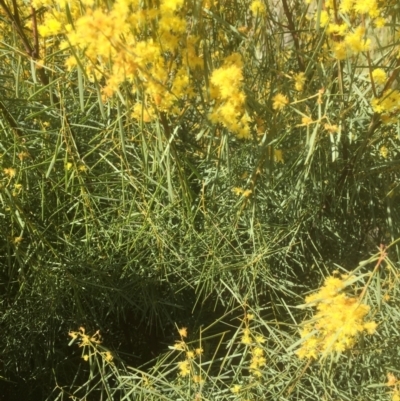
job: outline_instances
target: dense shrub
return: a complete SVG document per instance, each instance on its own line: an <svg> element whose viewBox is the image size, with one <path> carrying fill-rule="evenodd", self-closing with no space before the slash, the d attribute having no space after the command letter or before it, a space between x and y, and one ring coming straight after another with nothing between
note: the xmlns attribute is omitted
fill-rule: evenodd
<svg viewBox="0 0 400 401"><path fill-rule="evenodd" d="M0 0L1 54L0 117L1 128L0 239L1 392L8 399L216 399L383 399L400 397L396 374L399 370L397 320L399 246L399 185L398 162L400 93L396 88L399 69L398 5L396 1L356 0L282 1L84 0L35 0L31 2Z"/></svg>

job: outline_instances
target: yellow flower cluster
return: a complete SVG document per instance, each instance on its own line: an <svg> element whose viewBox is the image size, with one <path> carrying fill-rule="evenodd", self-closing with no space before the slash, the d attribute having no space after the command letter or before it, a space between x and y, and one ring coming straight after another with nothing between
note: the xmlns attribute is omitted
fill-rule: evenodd
<svg viewBox="0 0 400 401"><path fill-rule="evenodd" d="M381 68L376 68L378 69L374 69L372 73L372 77L375 83L378 84L383 84L386 82L387 76L386 72Z"/></svg>
<svg viewBox="0 0 400 401"><path fill-rule="evenodd" d="M301 72L294 75L295 87L296 91L300 91L299 92L303 91L305 82L306 80L305 73L303 72Z"/></svg>
<svg viewBox="0 0 400 401"><path fill-rule="evenodd" d="M250 129L249 125L250 119L245 110L245 101L246 97L242 89L243 74L242 71L243 63L240 54L234 53L224 60L223 66L213 71L211 78L211 97L215 100L216 104L209 116L210 120L214 123L221 123L229 130L234 133L240 138L250 138Z"/></svg>
<svg viewBox="0 0 400 401"><path fill-rule="evenodd" d="M251 360L250 364L249 369L252 374L257 377L261 377L262 375L261 368L265 366L266 364L266 360L265 356L264 351L261 347L252 347L251 350Z"/></svg>
<svg viewBox="0 0 400 401"><path fill-rule="evenodd" d="M339 0L341 1L333 0L325 0L325 6L327 10L332 11L337 4L340 12L348 14L353 12L357 15L362 16L368 16L371 18L375 18L380 16L380 11L377 0Z"/></svg>
<svg viewBox="0 0 400 401"><path fill-rule="evenodd" d="M62 34L69 31L72 27L68 20L65 10L65 2L61 0L32 0L32 6L38 10L43 8L47 10L47 12L43 14L44 19L38 27L38 31L41 36L45 38L56 35ZM69 12L73 20L79 18L81 12L80 1L78 0L71 0L69 3ZM32 29L32 20L28 18L25 26Z"/></svg>
<svg viewBox="0 0 400 401"><path fill-rule="evenodd" d="M289 102L288 98L284 95L280 93L277 93L273 98L273 106L272 106L274 110L282 110Z"/></svg>
<svg viewBox="0 0 400 401"><path fill-rule="evenodd" d="M209 93L209 105L202 104L200 108L209 107L209 118L214 123L220 123L239 138L250 138L250 118L245 109L246 97L242 89L243 73L243 63L240 55L234 52L221 61L218 52L212 55L214 64L220 63L221 67L214 70L211 74L209 82L204 79L204 74L200 73L204 68L204 61L199 37L193 33L200 30L193 28L192 12L183 0L161 0L155 3L142 2L138 0L116 0L109 8L102 8L99 3L92 0L69 0L67 11L64 0L34 0L34 6L47 8L44 21L39 27L39 32L43 37L64 34L67 40L61 42L60 48L66 50L73 48L65 62L67 70L84 67L85 76L92 82L102 83L102 100L106 101L117 93L123 84L136 99L131 111L132 118L148 123L160 117L160 112L179 117L188 104L194 105L196 101L202 101L201 93ZM258 0L251 3L252 11L258 15L265 14L265 5Z"/></svg>
<svg viewBox="0 0 400 401"><path fill-rule="evenodd" d="M82 347L92 344L99 344L101 343L101 339L99 331L95 331L97 332L91 336L87 334L84 327L80 327L78 331L70 331L68 336L72 337L73 341L77 339L81 341L80 342L79 346Z"/></svg>
<svg viewBox="0 0 400 401"><path fill-rule="evenodd" d="M190 365L188 360L186 360L178 362L179 374L180 376L184 377L190 374Z"/></svg>
<svg viewBox="0 0 400 401"><path fill-rule="evenodd" d="M339 1L327 0L325 3L325 8L320 15L320 25L327 28L327 33L331 35L331 44L333 49L334 57L340 60L342 60L370 49L371 45L370 39L366 38L366 34L364 26L366 17L373 19L376 27L381 27L385 24L385 20L381 16L381 11L377 0L343 0ZM338 8L342 14L352 14L352 21L358 21L360 25L352 30L350 24L343 22L338 22L336 17ZM353 17L359 18L357 20Z"/></svg>
<svg viewBox="0 0 400 401"><path fill-rule="evenodd" d="M114 358L111 352L104 347L100 346L101 342L101 338L99 330L92 335L87 334L84 327L80 327L78 331L70 331L68 336L72 337L70 344L76 340L80 341L79 346L84 348L82 357L85 361L89 361L92 356L98 355L104 360L110 364Z"/></svg>
<svg viewBox="0 0 400 401"><path fill-rule="evenodd" d="M196 369L193 364L193 360L197 357L201 357L203 353L203 348L199 347L195 349L190 349L184 340L187 336L187 327L182 328L177 330L181 338L181 339L174 344L174 346L170 347L171 349L183 352L186 358L182 361L179 361L178 364L179 376L183 377L190 376L194 383L202 383L201 375L195 373Z"/></svg>
<svg viewBox="0 0 400 401"><path fill-rule="evenodd" d="M389 90L383 93L382 97L378 98L374 98L372 101L372 106L374 111L378 113L384 113L384 112L388 113L398 111L400 107L400 92L397 90Z"/></svg>
<svg viewBox="0 0 400 401"><path fill-rule="evenodd" d="M306 304L310 306L316 306L317 311L314 316L313 320L304 327L301 331L301 336L304 340L297 354L300 358L317 358L320 354L324 355L336 352L340 353L354 345L358 334L364 331L372 335L375 332L377 325L374 321L363 322L365 317L369 311L369 306L360 302L357 298L346 295L343 291L348 284L346 278L328 277L320 290L306 298Z"/></svg>
<svg viewBox="0 0 400 401"><path fill-rule="evenodd" d="M393 373L389 372L387 375L387 377L388 381L387 381L386 385L390 387L393 387L393 389L391 393L391 397L392 401L400 401L400 382Z"/></svg>
<svg viewBox="0 0 400 401"><path fill-rule="evenodd" d="M3 173L10 178L14 178L16 176L17 172L18 171L14 168L10 167L11 168L5 168L3 169Z"/></svg>
<svg viewBox="0 0 400 401"><path fill-rule="evenodd" d="M359 25L353 32L349 33L342 32L345 36L344 40L339 41L334 43L333 50L334 48L334 56L339 60L347 59L346 58L366 51L370 49L371 43L370 39L365 39L365 28Z"/></svg>
<svg viewBox="0 0 400 401"><path fill-rule="evenodd" d="M252 375L257 378L262 376L262 372L261 368L266 365L266 359L264 349L260 346L265 342L265 338L261 334L253 333L249 326L249 321L253 319L253 314L247 314L244 320L245 324L245 328L243 330L241 339L241 343L246 345L250 347L250 351L251 357L250 363L249 370Z"/></svg>
<svg viewBox="0 0 400 401"><path fill-rule="evenodd" d="M250 5L250 10L251 10L253 14L264 15L266 14L266 8L264 3L259 0L254 0Z"/></svg>
<svg viewBox="0 0 400 401"><path fill-rule="evenodd" d="M386 159L388 156L389 151L387 147L385 146L381 146L380 150L379 151L381 156Z"/></svg>
<svg viewBox="0 0 400 401"><path fill-rule="evenodd" d="M196 69L202 67L203 63L196 50L198 38L187 34L187 25L185 19L178 13L184 0L161 0L159 5L145 6L138 0L116 0L109 10L94 7L92 1L85 1L85 7L77 0L70 0L69 6L74 22L73 26L66 21L65 2L60 0L50 4L43 4L43 0L36 0L36 6L43 5L49 9L44 22L38 29L43 37L64 33L68 40L62 43L61 48L74 47L74 53L66 61L66 68L71 69L78 65L75 55L80 58L79 64L85 68L86 75L92 82L105 78L105 84L102 89L104 101L113 96L124 82L128 82L131 87L131 92L138 95L139 101L132 113L135 118L150 121L157 117L157 110L179 114L176 104L195 96L190 80L190 74Z"/></svg>

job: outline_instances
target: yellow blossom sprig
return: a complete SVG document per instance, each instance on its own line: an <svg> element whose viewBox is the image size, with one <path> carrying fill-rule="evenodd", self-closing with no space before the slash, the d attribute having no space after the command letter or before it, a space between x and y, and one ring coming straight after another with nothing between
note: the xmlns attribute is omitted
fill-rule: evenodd
<svg viewBox="0 0 400 401"><path fill-rule="evenodd" d="M296 354L301 358L315 359L320 355L324 355L335 352L339 353L354 346L357 337L361 332L365 332L369 334L374 334L377 327L377 323L373 321L366 321L364 320L370 309L370 307L362 302L374 276L377 274L382 264L386 260L387 254L387 248L382 244L379 253L375 255L368 261L360 263L359 267L354 271L352 275L342 275L341 278L333 276L327 278L323 286L318 292L306 297L306 305L318 308L311 322L305 325L300 334L304 341ZM355 275L356 271L367 264L376 261L373 271L368 274L368 280L361 292L357 297L351 296L344 293L344 289L359 279Z"/></svg>
<svg viewBox="0 0 400 401"><path fill-rule="evenodd" d="M250 326L250 321L254 320L254 314L250 313L246 313L243 322L245 327L243 328L240 342L248 347L249 347L251 358L249 368L249 370L253 377L258 378L262 376L262 368L266 365L266 361L265 352L262 345L265 341L264 336L259 333L255 332ZM241 388L239 387L234 387L230 390L236 390Z"/></svg>
<svg viewBox="0 0 400 401"><path fill-rule="evenodd" d="M72 337L72 339L69 345L70 345L76 340L80 340L80 342L79 347L83 347L92 344L100 344L101 342L101 338L99 330L98 330L91 336L87 334L85 329L84 327L80 327L77 331L70 331L68 336Z"/></svg>
<svg viewBox="0 0 400 401"><path fill-rule="evenodd" d="M99 330L98 330L92 335L87 334L84 327L80 327L77 331L70 331L68 334L72 339L69 344L70 345L76 341L79 341L79 347L83 348L83 352L82 357L85 361L89 361L92 357L97 355L101 357L101 358L108 363L112 363L114 357L112 353L104 347L101 346L101 336Z"/></svg>
<svg viewBox="0 0 400 401"><path fill-rule="evenodd" d="M190 349L188 345L185 341L185 339L187 336L187 327L177 328L181 339L172 346L168 347L173 350L181 351L185 358L184 360L177 363L178 371L178 375L182 377L190 376L194 383L202 383L201 375L196 374L196 370L193 364L195 358L200 357L203 353L203 348L199 347L195 349Z"/></svg>
<svg viewBox="0 0 400 401"><path fill-rule="evenodd" d="M332 276L327 278L320 290L306 298L306 305L316 307L314 318L311 322L305 325L300 334L304 340L301 346L296 353L301 358L317 359L319 355L325 356L330 353L340 353L354 346L357 337L360 333L365 332L369 334L374 334L377 327L377 323L373 321L366 321L364 320L370 309L368 305L362 303L362 297L363 293L358 297L351 297L342 291L351 283L353 278L345 275L340 278Z"/></svg>

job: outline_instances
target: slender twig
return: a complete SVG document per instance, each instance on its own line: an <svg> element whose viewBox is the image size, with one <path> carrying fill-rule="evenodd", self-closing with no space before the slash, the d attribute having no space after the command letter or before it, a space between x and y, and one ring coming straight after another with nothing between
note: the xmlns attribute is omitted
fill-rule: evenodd
<svg viewBox="0 0 400 401"><path fill-rule="evenodd" d="M0 0L0 5L3 9L16 30L22 41L25 48L25 50L29 57L32 57L33 50L22 28L22 26L19 20L19 16L17 11L17 15L14 15L8 7L4 0ZM14 4L14 9L16 9L16 4Z"/></svg>
<svg viewBox="0 0 400 401"><path fill-rule="evenodd" d="M282 4L283 6L284 12L288 21L288 26L293 39L295 49L299 67L299 70L303 72L305 71L305 68L300 49L299 41L295 26L293 21L292 14L289 9L288 5L287 0L282 0Z"/></svg>
<svg viewBox="0 0 400 401"><path fill-rule="evenodd" d="M20 130L21 132L21 128L19 128L16 122L13 117L9 112L1 100L0 103L0 111L2 112L3 116L13 131L16 137L20 137L21 135Z"/></svg>
<svg viewBox="0 0 400 401"><path fill-rule="evenodd" d="M363 289L359 297L359 301L361 304L362 299L363 299L368 288L371 282L374 275L378 270L381 264L385 259L387 257L386 246L382 244L380 246L380 251L379 258L376 264L372 273L371 274L367 283Z"/></svg>
<svg viewBox="0 0 400 401"><path fill-rule="evenodd" d="M39 50L39 42L38 35L37 24L36 11L34 7L32 5L31 9L32 13L32 24L34 43L34 51L33 56L34 58L38 57L39 58L40 57Z"/></svg>

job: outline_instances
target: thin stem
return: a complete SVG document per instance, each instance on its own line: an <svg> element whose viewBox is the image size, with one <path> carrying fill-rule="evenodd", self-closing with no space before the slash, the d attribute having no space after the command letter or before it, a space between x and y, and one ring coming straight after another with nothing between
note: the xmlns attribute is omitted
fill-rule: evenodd
<svg viewBox="0 0 400 401"><path fill-rule="evenodd" d="M300 72L305 72L305 68L300 49L299 40L293 20L293 16L289 9L288 5L287 0L282 0L282 4L283 6L284 12L288 21L288 26L293 39L295 49L299 67Z"/></svg>

